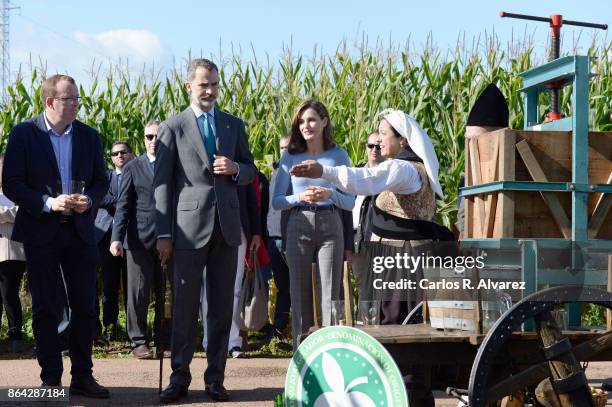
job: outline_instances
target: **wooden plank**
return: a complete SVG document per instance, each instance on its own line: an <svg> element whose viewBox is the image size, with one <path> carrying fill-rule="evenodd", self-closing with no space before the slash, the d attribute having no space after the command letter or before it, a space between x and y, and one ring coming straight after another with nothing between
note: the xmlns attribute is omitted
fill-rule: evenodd
<svg viewBox="0 0 612 407"><path fill-rule="evenodd" d="M320 319L321 314L319 306L320 306L320 302L318 286L317 263L311 263L311 269L312 291L312 299L313 303L312 305L314 326L317 327L323 326L322 325L321 317Z"/></svg>
<svg viewBox="0 0 612 407"><path fill-rule="evenodd" d="M548 192L546 193L541 193L542 197L550 209L553 216L565 239L571 239L571 224L557 196L553 193ZM527 141L523 140L515 145L533 180L537 182L548 182L548 178L544 173L540 165L536 159Z"/></svg>
<svg viewBox="0 0 612 407"><path fill-rule="evenodd" d="M464 205L464 221L463 236L460 238L470 238L474 237L473 230L473 203L472 199L468 197L464 197L462 205ZM465 175L464 186L472 186L473 182L471 174L471 163L469 149L469 138L465 138L465 143L464 155L465 161Z"/></svg>
<svg viewBox="0 0 612 407"><path fill-rule="evenodd" d="M492 236L496 238L509 237L515 237L514 222L515 213L514 200L514 191L506 191L498 195L497 207ZM500 142L498 162L499 174L499 180L506 181L510 181L515 180L515 154L516 134L511 130L503 130L496 132Z"/></svg>
<svg viewBox="0 0 612 407"><path fill-rule="evenodd" d="M482 183L481 172L478 148L478 138L469 139L470 159L473 185L478 185ZM481 196L477 195L474 199L476 208L474 212L473 222L474 236L476 238L483 237L483 224L485 217L485 209L483 200Z"/></svg>
<svg viewBox="0 0 612 407"><path fill-rule="evenodd" d="M481 304L482 298L481 291L479 288L476 292L476 298L474 310L476 323L476 334L480 335L485 334L483 330L482 323L482 302ZM475 267L472 274L472 283L474 287L477 287L477 282L480 281L480 277L479 268Z"/></svg>
<svg viewBox="0 0 612 407"><path fill-rule="evenodd" d="M495 221L495 215L498 197L497 191L492 193L488 194L485 206L484 235L484 237L493 237L493 232ZM497 180L499 172L498 166L499 158L498 160L499 144L499 135L493 135L493 139L492 168L492 174L488 180L489 181Z"/></svg>
<svg viewBox="0 0 612 407"><path fill-rule="evenodd" d="M354 326L353 315L353 300L349 272L348 264L345 260L343 270L343 280L344 298L345 310L346 322L348 326Z"/></svg>
<svg viewBox="0 0 612 407"><path fill-rule="evenodd" d="M529 191L527 192L516 192L516 196L520 203L515 208L514 227L515 237L520 238L528 237L547 238L564 238L547 204L543 199L540 193L536 191ZM557 196L566 214L571 212L571 198L570 194L557 193ZM523 162L519 159L519 163L524 166Z"/></svg>
<svg viewBox="0 0 612 407"><path fill-rule="evenodd" d="M371 335L382 344L403 344L410 343L414 344L423 343L470 343L470 337L475 334L465 331L455 331L451 333L433 328L429 325L419 324L412 324L410 325L381 325L377 327L371 326L359 326L358 328Z"/></svg>
<svg viewBox="0 0 612 407"><path fill-rule="evenodd" d="M428 295L427 291L423 294L422 309L422 315L423 321L422 325L427 325L430 321L430 316L429 318L430 313L428 303Z"/></svg>
<svg viewBox="0 0 612 407"><path fill-rule="evenodd" d="M485 184L496 180L496 176L497 170L496 165L497 163L498 135L496 132L480 134L476 137L477 141L478 156L480 164L481 183Z"/></svg>
<svg viewBox="0 0 612 407"><path fill-rule="evenodd" d="M608 255L608 292L612 292L612 255ZM609 310L606 310L606 328L608 328L608 332L612 331L612 310L607 309Z"/></svg>
<svg viewBox="0 0 612 407"><path fill-rule="evenodd" d="M596 204L590 220L588 224L588 231L589 239L595 239L598 233L604 222L609 211L612 206L612 194L606 194L602 193L598 200ZM612 184L612 171L608 177L607 184Z"/></svg>

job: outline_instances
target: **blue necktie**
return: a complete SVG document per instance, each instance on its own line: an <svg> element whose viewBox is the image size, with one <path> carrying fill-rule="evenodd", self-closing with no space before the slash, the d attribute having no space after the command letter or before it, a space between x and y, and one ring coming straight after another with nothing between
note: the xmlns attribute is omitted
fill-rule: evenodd
<svg viewBox="0 0 612 407"><path fill-rule="evenodd" d="M214 134L210 122L209 113L204 113L198 117L200 124L200 130L201 130L204 143L208 156L210 162L213 163L213 156L216 152L216 143Z"/></svg>

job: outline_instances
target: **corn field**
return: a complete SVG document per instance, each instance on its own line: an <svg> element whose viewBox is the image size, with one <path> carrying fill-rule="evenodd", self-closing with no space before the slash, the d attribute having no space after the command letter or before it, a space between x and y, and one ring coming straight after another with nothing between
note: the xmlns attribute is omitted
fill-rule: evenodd
<svg viewBox="0 0 612 407"><path fill-rule="evenodd" d="M344 42L333 55L295 56L289 48L277 63L263 66L254 58L246 61L237 54L220 62L221 93L217 103L221 108L240 117L246 122L250 146L259 168L269 174L273 158L278 157L278 138L288 131L294 110L304 98L313 97L325 103L331 114L336 142L347 150L354 164L365 160L364 142L367 135L378 127L377 113L388 107L404 110L415 117L432 139L440 161L440 179L446 195L446 201L438 201L438 219L448 227L456 218L457 188L464 165L464 129L466 118L479 93L491 82L496 83L508 100L512 128L521 128L523 119L519 73L543 62L543 58L537 58L529 41L508 45L506 51L493 40L483 46L472 46L472 51L459 44L455 49L444 53L431 46L418 52L391 44L384 46L379 44L373 49L364 45L349 50ZM104 76L96 74L89 89L79 88L83 102L79 119L100 131L107 151L114 140L126 138L137 152L143 152L142 136L144 123L152 119L164 119L188 106L188 95L184 85L184 71L176 69L168 76L136 74L112 69ZM8 98L2 106L0 117L0 149L4 150L7 136L12 126L42 111L41 84L45 71L32 69L28 76L22 74L7 90ZM597 75L590 82L591 117L593 130L612 131L612 43L591 46L587 53L595 57L590 70ZM562 95L562 111L571 115L570 89ZM540 112L546 113L548 96L542 95Z"/></svg>

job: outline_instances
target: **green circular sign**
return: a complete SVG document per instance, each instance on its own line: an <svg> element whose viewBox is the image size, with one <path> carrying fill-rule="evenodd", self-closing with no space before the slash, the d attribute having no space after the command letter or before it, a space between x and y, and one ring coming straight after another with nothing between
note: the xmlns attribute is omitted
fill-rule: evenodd
<svg viewBox="0 0 612 407"><path fill-rule="evenodd" d="M301 343L294 355L288 369L285 386L285 406L290 407L343 407L347 406L366 407L408 407L407 395L401 373L392 358L383 346L373 337L358 329L342 326L334 326L318 330Z"/></svg>

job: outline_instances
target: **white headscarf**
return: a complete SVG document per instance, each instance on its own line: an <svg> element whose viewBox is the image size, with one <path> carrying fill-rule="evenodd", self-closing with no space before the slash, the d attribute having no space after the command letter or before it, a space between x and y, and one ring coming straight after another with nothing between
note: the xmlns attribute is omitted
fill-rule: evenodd
<svg viewBox="0 0 612 407"><path fill-rule="evenodd" d="M433 191L444 200L444 195L438 179L439 163L434 148L428 135L412 117L400 110L386 109L378 115L388 121L393 128L402 136L407 140L409 146L418 157L422 159L424 165Z"/></svg>

